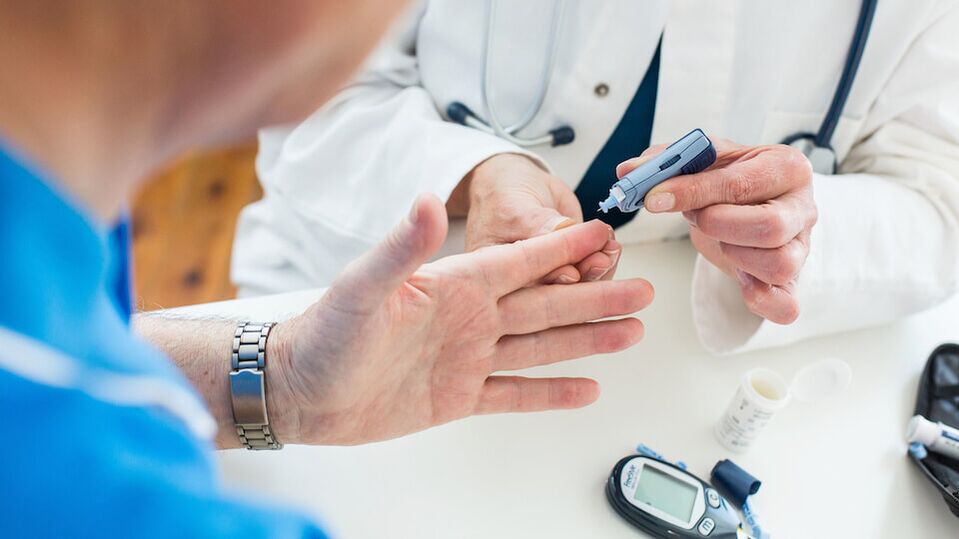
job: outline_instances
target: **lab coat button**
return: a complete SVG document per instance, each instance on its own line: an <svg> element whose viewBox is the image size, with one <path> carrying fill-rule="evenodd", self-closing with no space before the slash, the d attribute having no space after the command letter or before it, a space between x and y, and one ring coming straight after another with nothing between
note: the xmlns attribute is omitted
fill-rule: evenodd
<svg viewBox="0 0 959 539"><path fill-rule="evenodd" d="M601 82L595 86L594 91L595 95L599 97L605 97L609 94L610 88L608 84Z"/></svg>

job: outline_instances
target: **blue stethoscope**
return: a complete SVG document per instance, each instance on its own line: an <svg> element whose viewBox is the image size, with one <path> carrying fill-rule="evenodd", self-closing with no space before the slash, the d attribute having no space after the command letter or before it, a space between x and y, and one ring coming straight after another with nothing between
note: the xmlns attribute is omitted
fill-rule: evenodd
<svg viewBox="0 0 959 539"><path fill-rule="evenodd" d="M487 30L482 61L483 83L481 89L481 99L487 120L483 119L461 102L453 101L447 108L447 116L453 121L500 137L522 147L530 147L546 145L559 146L571 143L575 137L575 130L570 125L562 125L540 136L525 138L517 133L532 123L542 108L554 68L561 26L565 15L567 0L558 0L554 5L551 21L550 37L547 46L547 60L544 64L535 98L519 121L511 125L503 125L490 99L492 92L492 71L489 60L494 38L494 24L497 0L491 0L487 12ZM805 132L797 133L785 138L781 143L796 147L804 153L812 164L815 171L824 174L836 173L837 158L831 144L833 135L840 119L857 73L871 28L878 0L863 0L852 41L840 80L827 113L817 133Z"/></svg>

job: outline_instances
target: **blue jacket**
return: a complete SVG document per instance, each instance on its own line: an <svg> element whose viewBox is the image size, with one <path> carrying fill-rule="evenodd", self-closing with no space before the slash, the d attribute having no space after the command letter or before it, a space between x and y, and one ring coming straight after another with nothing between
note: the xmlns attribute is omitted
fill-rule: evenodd
<svg viewBox="0 0 959 539"><path fill-rule="evenodd" d="M212 439L216 426L196 392L168 359L132 334L128 323L131 314L127 226L105 227L83 211L34 168L0 150L0 402L6 441L0 445L3 479L0 483L0 537L325 537L308 518L286 510L259 505L224 492L214 463Z"/></svg>

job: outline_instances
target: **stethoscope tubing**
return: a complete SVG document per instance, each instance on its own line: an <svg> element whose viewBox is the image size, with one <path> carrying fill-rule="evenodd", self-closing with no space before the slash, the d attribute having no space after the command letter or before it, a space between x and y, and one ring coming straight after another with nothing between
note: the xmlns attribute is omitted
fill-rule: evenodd
<svg viewBox="0 0 959 539"><path fill-rule="evenodd" d="M481 99L487 120L485 123L499 136L507 135L512 136L529 125L540 112L545 101L551 79L554 71L562 24L566 10L567 0L557 0L553 8L546 58L543 67L535 97L525 113L518 122L505 128L501 123L492 101L493 89L493 71L490 60L494 46L495 40L496 16L498 0L490 0L486 14L487 19L486 24L487 30L485 38L481 69L483 76L483 83L481 87Z"/></svg>
<svg viewBox="0 0 959 539"><path fill-rule="evenodd" d="M827 113L815 137L815 145L819 147L831 148L831 142L836 128L843 112L857 74L869 35L877 6L879 0L864 0L859 14L853 40L851 44L840 80Z"/></svg>

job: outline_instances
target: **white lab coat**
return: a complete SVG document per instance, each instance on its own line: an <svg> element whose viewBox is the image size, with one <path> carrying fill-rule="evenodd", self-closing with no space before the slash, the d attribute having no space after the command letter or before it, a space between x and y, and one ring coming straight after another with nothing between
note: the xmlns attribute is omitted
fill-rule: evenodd
<svg viewBox="0 0 959 539"><path fill-rule="evenodd" d="M662 34L662 54L652 142L667 143L694 128L747 145L775 143L798 131L816 131L833 96L853 33L860 4L858 0L656 0L570 0L546 102L537 118L521 135L539 135L563 123L574 126L577 140L569 146L534 148L534 154L487 134L444 121L444 109L456 99L480 112L481 61L486 1L434 0L409 15L350 87L301 125L262 131L258 171L267 196L242 213L234 254L234 279L247 292L273 292L328 284L348 261L371 247L404 215L418 192L432 192L444 198L475 165L500 152L518 152L534 157L574 187L617 125L640 82ZM808 337L881 323L935 305L956 291L959 244L959 2L952 0L880 1L861 68L833 141L841 164L839 175L814 177L820 219L812 234L812 250L796 285L802 312L796 323L783 327L758 318L744 307L737 284L701 257L696 262L692 296L695 325L706 348L721 353L789 343ZM533 98L546 53L552 0L500 1L495 26L498 46L491 53L495 88L492 96L504 124L519 118ZM684 237L688 230L681 216L643 213L616 233L624 244ZM607 96L593 90L601 82L610 87Z"/></svg>

